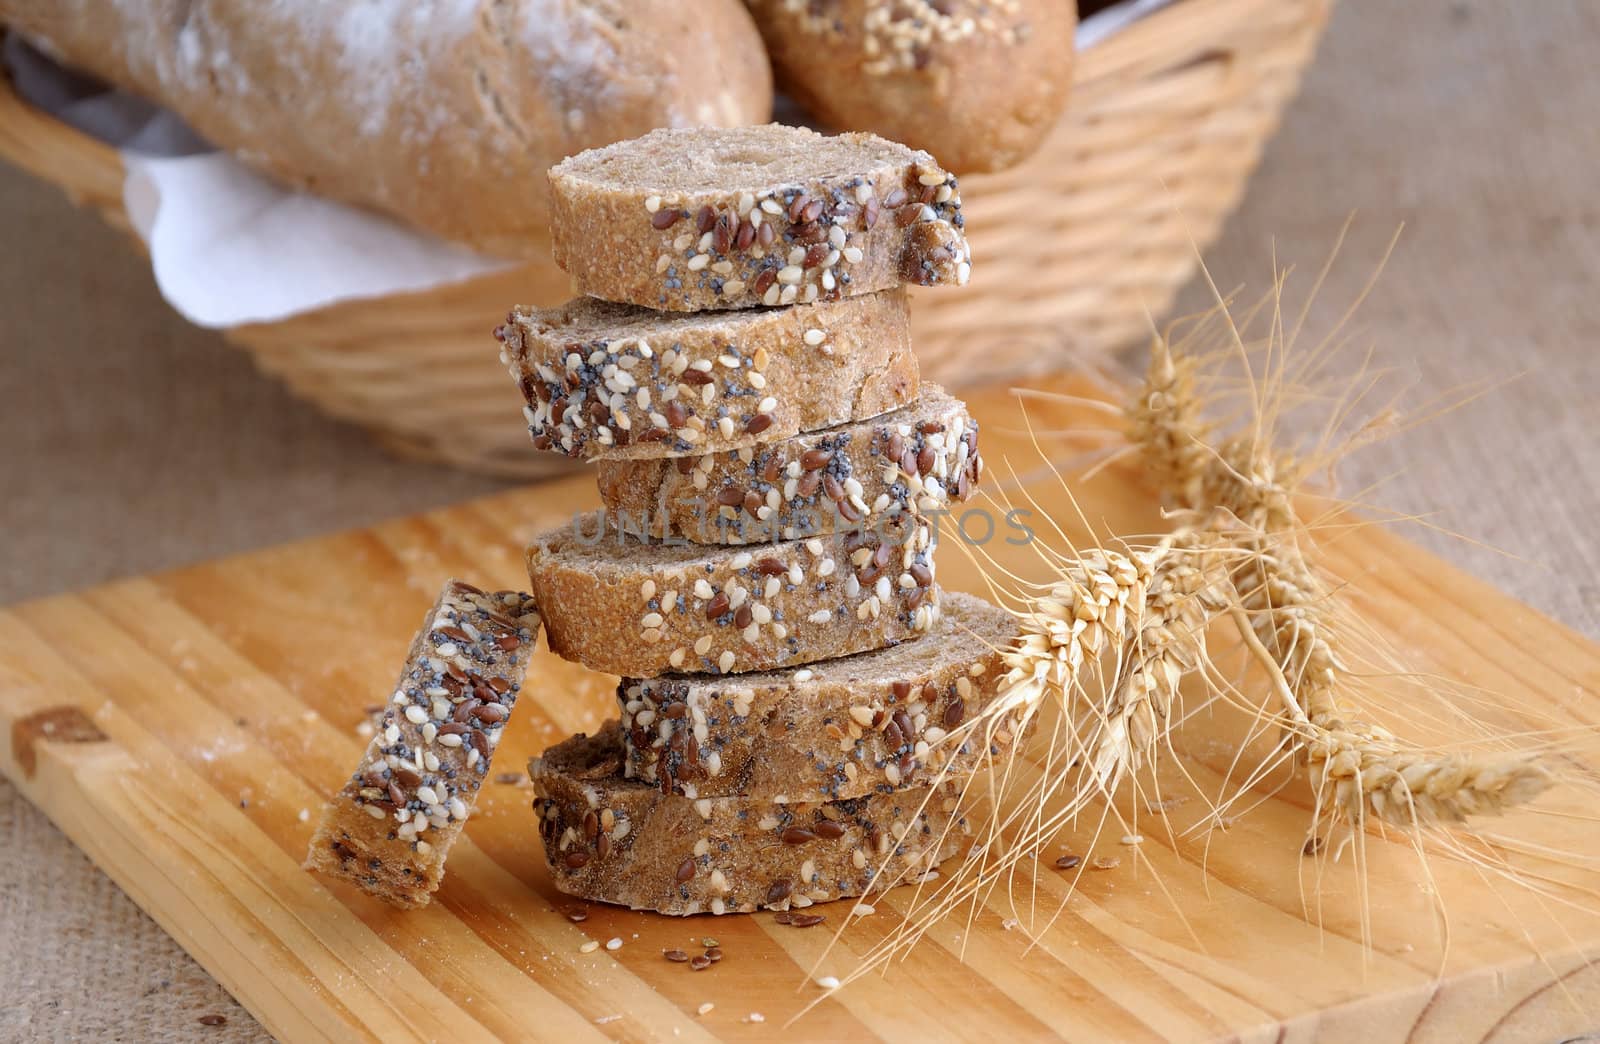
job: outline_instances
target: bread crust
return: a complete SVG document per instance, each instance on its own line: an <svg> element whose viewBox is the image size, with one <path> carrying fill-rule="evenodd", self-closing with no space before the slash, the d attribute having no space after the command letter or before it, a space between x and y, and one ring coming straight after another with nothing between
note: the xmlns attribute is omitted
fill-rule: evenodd
<svg viewBox="0 0 1600 1044"><path fill-rule="evenodd" d="M950 169L964 174L1010 168L1032 154L1055 126L1067 103L1074 63L1075 5L1064 0L793 0L746 0L768 47L780 86L822 122L841 129L868 130L929 152Z"/></svg>
<svg viewBox="0 0 1600 1044"><path fill-rule="evenodd" d="M796 435L775 443L667 460L601 460L596 473L604 509L630 531L659 538L679 537L695 543L745 545L808 537L892 516L939 513L970 496L982 476L982 460L978 450L978 426L961 403L936 385L924 384L917 403L874 418Z"/></svg>
<svg viewBox="0 0 1600 1044"><path fill-rule="evenodd" d="M622 778L618 724L612 720L595 736L575 736L532 760L528 771L538 796L535 805L553 884L562 892L587 899L673 915L784 910L884 889L920 875L958 852L968 833L956 787L906 789L842 802L778 805L755 798L690 799Z"/></svg>
<svg viewBox="0 0 1600 1044"><path fill-rule="evenodd" d="M949 734L982 711L997 694L1005 669L1001 656L1017 633L1012 614L969 595L946 591L939 623L924 637L896 647L804 668L720 678L697 676L623 680L617 690L627 778L692 798L756 795L777 803L834 801L964 778L1016 740L1016 727L952 741Z"/></svg>
<svg viewBox="0 0 1600 1044"><path fill-rule="evenodd" d="M920 387L904 291L895 290L782 309L670 315L583 298L554 309L514 309L496 334L504 344L502 358L528 403L524 411L535 447L578 457L617 459L658 458L774 442L802 432L875 416L914 401Z"/></svg>
<svg viewBox="0 0 1600 1044"><path fill-rule="evenodd" d="M643 137L576 156L551 170L553 255L584 294L662 311L695 311L785 305L873 292L904 284L965 285L972 269L957 181L928 155L864 133L827 138L807 129L771 124L761 127L653 131ZM674 168L687 165L716 169L723 156L775 157L774 162L749 164L757 172L743 175L736 164L723 183L686 188ZM835 164L806 163L805 156L825 152Z"/></svg>
<svg viewBox="0 0 1600 1044"><path fill-rule="evenodd" d="M371 718L374 734L355 772L328 804L310 844L304 867L354 882L369 894L399 907L425 906L441 882L448 853L469 817L506 721L515 705L539 629L540 619L529 595L509 591L487 594L460 580L448 581L413 641L397 687Z"/></svg>
<svg viewBox="0 0 1600 1044"><path fill-rule="evenodd" d="M527 550L528 572L552 651L597 671L630 677L651 677L672 672L737 673L808 663L891 645L923 633L938 619L940 594L933 577L934 527L924 518L905 518L854 531L745 549L641 542L608 529L602 513L594 512L535 538Z"/></svg>
<svg viewBox="0 0 1600 1044"><path fill-rule="evenodd" d="M264 4L238 0L49 0L0 0L0 21L34 37L65 61L171 108L203 137L293 188L383 211L444 237L502 256L546 257L550 214L544 171L564 157L662 126L735 126L768 119L772 100L770 66L749 16L736 0L521 0L424 4L291 2Z"/></svg>

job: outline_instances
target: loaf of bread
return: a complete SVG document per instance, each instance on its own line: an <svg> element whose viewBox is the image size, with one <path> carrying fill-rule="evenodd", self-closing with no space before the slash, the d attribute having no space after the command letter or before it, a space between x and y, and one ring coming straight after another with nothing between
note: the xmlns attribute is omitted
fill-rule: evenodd
<svg viewBox="0 0 1600 1044"><path fill-rule="evenodd" d="M1018 731L996 729L988 738L948 735L990 703L1005 672L1001 655L1018 633L1012 614L971 595L945 592L939 621L925 637L887 649L775 672L716 677L699 675L623 681L617 689L627 777L692 798L760 795L778 803L844 800L907 786L925 786L970 775L988 755L1009 748Z"/></svg>
<svg viewBox="0 0 1600 1044"><path fill-rule="evenodd" d="M805 804L776 804L756 798L689 799L622 776L621 736L614 720L594 736L576 735L530 762L529 773L538 796L535 805L551 877L558 890L587 899L674 915L781 910L882 890L922 874L959 851L970 830L959 809L959 790L949 783L937 789L917 788L843 801Z"/></svg>
<svg viewBox="0 0 1600 1044"><path fill-rule="evenodd" d="M649 542L619 533L597 511L535 538L527 550L528 573L552 651L597 671L632 677L652 677L670 672L735 673L797 665L892 645L927 631L938 619L939 601L932 560L933 526L920 516L890 520L871 528L746 549Z"/></svg>
<svg viewBox="0 0 1600 1044"><path fill-rule="evenodd" d="M597 471L605 511L626 531L661 538L674 536L704 544L748 544L797 539L902 514L932 514L968 497L982 474L977 425L961 403L936 385L924 384L917 403L875 418L797 435L771 444L663 460L601 460Z"/></svg>
<svg viewBox="0 0 1600 1044"><path fill-rule="evenodd" d="M965 285L971 270L957 181L925 153L867 134L821 135L806 129L771 124L761 127L666 129L574 156L550 170L554 255L583 294L658 310L689 311L803 303L877 291L905 283Z"/></svg>
<svg viewBox="0 0 1600 1044"><path fill-rule="evenodd" d="M373 718L374 735L356 771L326 807L309 849L305 867L350 880L372 895L403 908L426 906L442 878L447 854L472 811L480 785L486 777L504 725L516 701L539 628L539 617L529 596L510 591L487 594L457 579L448 582L414 639L396 689Z"/></svg>
<svg viewBox="0 0 1600 1044"><path fill-rule="evenodd" d="M771 74L759 36L738 0L453 0L439 3L375 0L357 2L213 0L0 0L0 22L29 36L67 63L166 105L211 142L297 189L377 209L450 239L508 257L546 254L550 213L544 171L566 156L663 126L738 126L770 118Z"/></svg>
<svg viewBox="0 0 1600 1044"><path fill-rule="evenodd" d="M1031 154L1057 122L1066 104L1073 73L1075 6L1070 0L746 0L767 45L781 87L824 123L840 129L871 131L931 153L945 166L962 174L1010 167Z"/></svg>
<svg viewBox="0 0 1600 1044"><path fill-rule="evenodd" d="M502 356L528 403L525 411L535 446L578 457L653 458L771 442L806 431L875 416L914 400L918 390L918 370L911 347L905 293L892 290L783 309L669 315L583 297L554 309L515 309L496 334L504 344Z"/></svg>

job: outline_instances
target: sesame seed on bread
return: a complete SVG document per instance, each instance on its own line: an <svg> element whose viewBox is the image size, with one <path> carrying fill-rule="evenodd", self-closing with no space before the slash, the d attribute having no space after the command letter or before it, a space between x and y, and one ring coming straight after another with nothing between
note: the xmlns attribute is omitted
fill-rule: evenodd
<svg viewBox="0 0 1600 1044"><path fill-rule="evenodd" d="M403 908L425 906L442 880L446 858L471 812L505 724L515 704L541 622L530 596L511 591L486 593L457 579L447 583L414 639L397 686L372 717L373 736L355 772L330 801L309 847L305 868L350 880L372 895Z"/></svg>
<svg viewBox="0 0 1600 1044"><path fill-rule="evenodd" d="M958 852L969 833L954 785L911 789L835 802L779 805L757 797L691 799L622 777L621 735L614 720L594 736L578 735L548 750L529 764L544 849L554 884L560 891L587 899L673 915L783 910L884 889L922 874Z"/></svg>
<svg viewBox="0 0 1600 1044"><path fill-rule="evenodd" d="M977 425L963 404L936 385L924 384L916 403L889 413L765 444L668 459L600 461L597 479L605 508L624 529L657 537L677 536L699 544L750 544L818 535L890 515L936 513L968 498L982 474Z"/></svg>
<svg viewBox="0 0 1600 1044"><path fill-rule="evenodd" d="M664 311L696 311L812 302L877 291L907 283L962 285L969 279L971 259L956 180L926 154L866 133L825 136L807 129L771 124L757 127L666 129L576 155L550 170L554 256L584 294Z"/></svg>
<svg viewBox="0 0 1600 1044"><path fill-rule="evenodd" d="M623 680L617 689L627 777L690 797L758 795L778 803L832 801L970 775L992 753L1007 748L1016 737L1014 730L967 738L958 747L947 737L994 698L1005 670L1001 655L1018 633L1011 613L968 594L945 592L940 619L927 635L891 648L779 671L721 677L698 675Z"/></svg>
<svg viewBox="0 0 1600 1044"><path fill-rule="evenodd" d="M504 345L502 357L527 401L525 412L535 446L578 457L654 458L758 444L883 413L913 401L919 386L904 292L894 289L811 305L700 314L667 314L582 297L552 309L514 309L497 334Z"/></svg>
<svg viewBox="0 0 1600 1044"><path fill-rule="evenodd" d="M932 153L950 169L963 173L994 171L1013 166L1034 152L1058 122L1067 102L1073 74L1075 6L1063 0L745 0L766 42L781 87L822 123L835 127L871 131Z"/></svg>
<svg viewBox="0 0 1600 1044"><path fill-rule="evenodd" d="M861 529L751 548L646 541L620 533L598 511L534 538L527 551L528 572L552 651L595 670L630 677L651 677L671 672L736 673L802 664L891 645L923 633L938 619L939 601L932 560L934 528L927 519L909 516Z"/></svg>

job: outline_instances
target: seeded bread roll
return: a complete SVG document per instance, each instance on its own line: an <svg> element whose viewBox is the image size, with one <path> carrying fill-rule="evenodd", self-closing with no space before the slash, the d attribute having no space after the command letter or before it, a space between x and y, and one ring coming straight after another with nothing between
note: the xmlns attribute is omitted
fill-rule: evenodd
<svg viewBox="0 0 1600 1044"><path fill-rule="evenodd" d="M802 538L898 515L940 512L969 496L981 474L977 426L963 404L936 385L924 384L917 404L874 418L795 436L770 444L665 460L601 461L597 473L605 511L626 531L662 538L675 536L695 543L741 545Z"/></svg>
<svg viewBox="0 0 1600 1044"><path fill-rule="evenodd" d="M748 912L761 908L783 910L884 889L919 876L959 851L970 830L959 810L960 789L950 784L828 803L778 805L756 798L688 799L621 776L620 734L615 720L593 737L578 735L550 749L530 763L529 772L538 797L534 805L553 882L560 891L586 899L673 915Z"/></svg>
<svg viewBox="0 0 1600 1044"><path fill-rule="evenodd" d="M471 812L504 726L516 701L539 628L539 617L530 596L509 591L487 594L457 579L448 582L414 639L396 690L372 719L374 735L355 773L326 807L306 858L305 867L349 880L376 897L400 907L424 907L440 884L447 855Z"/></svg>
<svg viewBox="0 0 1600 1044"><path fill-rule="evenodd" d="M931 156L868 134L821 135L806 129L771 124L761 127L670 129L580 154L551 169L554 256L584 294L658 310L689 311L803 303L877 291L906 283L964 285L971 271L956 179L938 166Z"/></svg>
<svg viewBox="0 0 1600 1044"><path fill-rule="evenodd" d="M993 699L1005 670L1000 656L1018 633L1012 614L970 595L946 591L939 621L925 637L887 649L787 670L726 677L682 676L623 681L617 689L627 777L692 798L761 795L778 804L850 799L905 786L925 786L971 774L989 753L981 735L955 745L946 736ZM994 754L1011 746L1014 729L993 736Z"/></svg>
<svg viewBox="0 0 1600 1044"><path fill-rule="evenodd" d="M1033 153L1057 122L1066 104L1073 71L1075 5L1067 0L746 0L767 44L781 87L823 122L835 127L871 131L933 153L949 168L966 174L1010 167Z"/></svg>
<svg viewBox="0 0 1600 1044"><path fill-rule="evenodd" d="M896 289L812 305L735 312L669 315L583 297L548 310L515 309L495 334L504 342L503 358L528 403L525 413L535 446L577 457L642 458L691 453L776 441L801 432L875 416L915 400L919 385L904 292Z"/></svg>
<svg viewBox="0 0 1600 1044"><path fill-rule="evenodd" d="M592 669L621 676L652 677L670 672L735 673L802 664L896 644L927 630L939 617L939 592L934 582L932 525L922 518L889 519L874 528L764 546L753 550L640 541L611 529L599 511L535 538L526 553L530 580L553 652Z"/></svg>
<svg viewBox="0 0 1600 1044"><path fill-rule="evenodd" d="M565 156L664 126L738 126L770 118L771 74L758 33L738 0L507 0L442 3L210 0L0 0L0 22L29 35L66 62L166 105L209 141L295 188L380 210L446 237L498 255L547 256L550 201L543 173Z"/></svg>

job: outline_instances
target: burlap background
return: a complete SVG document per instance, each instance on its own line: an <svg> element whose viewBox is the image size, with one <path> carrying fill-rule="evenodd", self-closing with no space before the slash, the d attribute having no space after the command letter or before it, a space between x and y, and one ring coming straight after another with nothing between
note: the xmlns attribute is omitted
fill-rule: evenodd
<svg viewBox="0 0 1600 1044"><path fill-rule="evenodd" d="M1417 540L1589 635L1600 635L1600 557L1592 532L1600 510L1600 452L1592 432L1600 416L1600 204L1599 73L1600 8L1589 0L1529 3L1345 0L1300 98L1210 262L1221 283L1265 284L1272 248L1304 270L1319 264L1348 213L1359 211L1355 233L1317 311L1326 316L1350 300L1398 222L1408 226L1401 248L1361 319L1383 362L1408 373L1422 395L1475 380L1520 376L1483 399L1353 463L1347 488L1394 475L1373 497L1400 510L1434 512L1435 522L1516 555L1511 557L1419 529ZM430 507L494 488L490 482L388 459L361 436L292 401L213 335L186 327L156 296L147 269L121 239L44 187L0 169L0 448L0 529L6 537L1 603ZM266 1035L219 987L10 787L0 782L0 964L7 976L0 1039L256 1039ZM196 1023L211 1012L229 1019L219 1030Z"/></svg>

